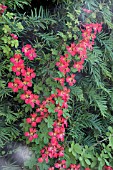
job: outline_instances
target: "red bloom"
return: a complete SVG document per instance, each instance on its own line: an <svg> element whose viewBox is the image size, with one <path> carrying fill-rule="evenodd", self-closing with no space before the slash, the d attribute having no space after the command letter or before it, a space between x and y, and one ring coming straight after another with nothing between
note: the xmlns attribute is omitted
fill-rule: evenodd
<svg viewBox="0 0 113 170"><path fill-rule="evenodd" d="M77 53L78 53L81 59L82 56L82 58L86 56L87 56L86 44L84 44L84 41L80 41L82 42L76 46Z"/></svg>
<svg viewBox="0 0 113 170"><path fill-rule="evenodd" d="M54 167L51 167L47 170L54 170Z"/></svg>
<svg viewBox="0 0 113 170"><path fill-rule="evenodd" d="M64 102L67 102L69 98L69 95L70 89L69 89L66 87L64 87L63 90L57 89L56 88L58 95L58 97L61 97Z"/></svg>
<svg viewBox="0 0 113 170"><path fill-rule="evenodd" d="M24 54L27 58L28 57L29 60L34 60L35 57L36 59L37 54L36 56L35 49L32 48L30 44L25 45L22 49L22 52L24 52Z"/></svg>
<svg viewBox="0 0 113 170"><path fill-rule="evenodd" d="M17 91L23 87L23 85L20 79L16 78L15 77L14 82L9 82L8 85L9 88L12 88L13 92L19 92Z"/></svg>
<svg viewBox="0 0 113 170"><path fill-rule="evenodd" d="M31 78L27 77L23 78L23 90L25 91L29 88L27 87L32 87L32 85Z"/></svg>
<svg viewBox="0 0 113 170"><path fill-rule="evenodd" d="M102 28L102 24L96 23L97 24L93 23L92 24L92 28L94 29L95 33L99 32L97 33L101 32Z"/></svg>
<svg viewBox="0 0 113 170"><path fill-rule="evenodd" d="M65 79L63 78L55 78L53 79L59 82L60 82L61 86L64 86Z"/></svg>
<svg viewBox="0 0 113 170"><path fill-rule="evenodd" d="M71 76L68 76L66 79L66 83L67 81L69 85L72 86L76 83L75 76L75 74L71 74Z"/></svg>
<svg viewBox="0 0 113 170"><path fill-rule="evenodd" d="M23 69L21 70L22 76L27 77L31 79L36 77L36 73L34 73L34 70L30 68L25 69L27 70Z"/></svg>
<svg viewBox="0 0 113 170"><path fill-rule="evenodd" d="M4 12L7 8L8 7L2 4L0 4L0 14L3 14Z"/></svg>
<svg viewBox="0 0 113 170"><path fill-rule="evenodd" d="M80 170L80 164L76 165L77 164L71 164L69 168L66 170Z"/></svg>
<svg viewBox="0 0 113 170"><path fill-rule="evenodd" d="M34 113L30 115L31 117L32 118L27 118L26 121L29 125L30 123L32 127L36 127L37 123L39 123L43 120L42 119L41 117L37 117L37 115L38 114Z"/></svg>
<svg viewBox="0 0 113 170"><path fill-rule="evenodd" d="M38 162L41 163L44 161L43 158L38 158Z"/></svg>
<svg viewBox="0 0 113 170"><path fill-rule="evenodd" d="M19 39L18 38L18 36L14 34L10 34L11 37L15 40Z"/></svg>
<svg viewBox="0 0 113 170"><path fill-rule="evenodd" d="M44 106L46 105L41 104L39 108L36 109L36 112L39 112L41 116L44 116L47 112L48 114L48 109Z"/></svg>
<svg viewBox="0 0 113 170"><path fill-rule="evenodd" d="M13 66L12 67L12 71L16 73L17 76L20 76L21 72L21 69L25 69L23 68L25 67L23 61L22 61L18 63L13 64L15 65Z"/></svg>
<svg viewBox="0 0 113 170"><path fill-rule="evenodd" d="M21 59L22 55L20 54L13 54L15 55L11 58L10 57L10 61L14 64L19 63L24 63L24 60Z"/></svg>
<svg viewBox="0 0 113 170"><path fill-rule="evenodd" d="M36 59L37 54L35 53L35 49L31 48L33 49L28 50L25 54L26 58L27 56L29 60L34 60L35 57Z"/></svg>
<svg viewBox="0 0 113 170"><path fill-rule="evenodd" d="M89 10L85 8L82 8L82 9L85 13L89 14L93 11L91 10Z"/></svg>
<svg viewBox="0 0 113 170"><path fill-rule="evenodd" d="M32 48L30 44L26 44L28 45L23 46L22 51L23 52L25 53Z"/></svg>
<svg viewBox="0 0 113 170"><path fill-rule="evenodd" d="M25 100L25 103L28 104L30 104L28 102L31 97L32 93L32 92L28 90L29 91L25 91L25 93L20 95L20 98L23 100Z"/></svg>
<svg viewBox="0 0 113 170"><path fill-rule="evenodd" d="M76 50L76 46L75 43L72 43L71 46L67 46L66 48L69 53L73 56L75 56L77 52Z"/></svg>
<svg viewBox="0 0 113 170"><path fill-rule="evenodd" d="M65 160L61 160L60 162L60 160L53 165L57 168L63 169L61 168L66 169L66 161Z"/></svg>
<svg viewBox="0 0 113 170"><path fill-rule="evenodd" d="M104 166L104 170L113 170L113 168L110 166Z"/></svg>
<svg viewBox="0 0 113 170"><path fill-rule="evenodd" d="M62 106L58 106L55 108L55 112L59 113L57 115L59 118L62 114L63 116L63 111L61 107Z"/></svg>
<svg viewBox="0 0 113 170"><path fill-rule="evenodd" d="M32 118L27 118L26 121L27 123L31 124L32 127L36 127L37 124L36 119L37 115L38 114L34 113L30 115L31 117Z"/></svg>
<svg viewBox="0 0 113 170"><path fill-rule="evenodd" d="M73 67L77 69L78 72L80 72L83 68L84 61L83 60L81 61L75 62L73 66Z"/></svg>
<svg viewBox="0 0 113 170"><path fill-rule="evenodd" d="M68 54L63 55L65 56L60 56L60 61L56 63L57 68L58 66L59 71L63 73L64 75L70 71L69 66L68 68L70 61L68 58Z"/></svg>
<svg viewBox="0 0 113 170"><path fill-rule="evenodd" d="M34 94L31 94L29 98L25 99L25 103L31 105L32 108L36 107L35 106L35 104L39 105L40 104L40 100L38 100L39 96Z"/></svg>
<svg viewBox="0 0 113 170"><path fill-rule="evenodd" d="M30 127L29 132L25 132L25 136L28 137L28 138L30 142L34 139L39 137L38 136L36 133L36 129L35 128L31 128Z"/></svg>

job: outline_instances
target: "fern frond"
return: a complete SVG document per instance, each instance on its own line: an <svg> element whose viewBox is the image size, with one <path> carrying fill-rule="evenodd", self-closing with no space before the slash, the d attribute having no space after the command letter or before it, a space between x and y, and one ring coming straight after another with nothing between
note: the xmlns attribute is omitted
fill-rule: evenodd
<svg viewBox="0 0 113 170"><path fill-rule="evenodd" d="M77 101L84 101L83 91L81 87L80 86L76 86L76 85L72 87L71 88L71 93L75 96Z"/></svg>
<svg viewBox="0 0 113 170"><path fill-rule="evenodd" d="M24 4L25 5L30 5L28 4L32 1L30 0L9 0L11 1L7 0L5 2L8 7L16 9L18 7L23 9Z"/></svg>
<svg viewBox="0 0 113 170"><path fill-rule="evenodd" d="M6 162L6 165L4 166L2 166L2 170L21 170L19 166L14 164L16 163L14 162L15 163Z"/></svg>
<svg viewBox="0 0 113 170"><path fill-rule="evenodd" d="M98 92L98 95L95 91L94 93L94 90L90 89L90 94L87 94L90 100L90 104L94 104L95 109L98 108L99 108L100 112L103 117L106 117L108 115L107 110L108 110L107 105L107 100L106 96L102 95L101 96Z"/></svg>
<svg viewBox="0 0 113 170"><path fill-rule="evenodd" d="M16 129L16 125L12 124L14 125L5 125L4 122L3 124L1 120L0 122L0 126L1 124L0 129L0 147L3 147L5 144L6 143L12 139L16 139L17 135L18 137L20 133L19 131L17 127Z"/></svg>

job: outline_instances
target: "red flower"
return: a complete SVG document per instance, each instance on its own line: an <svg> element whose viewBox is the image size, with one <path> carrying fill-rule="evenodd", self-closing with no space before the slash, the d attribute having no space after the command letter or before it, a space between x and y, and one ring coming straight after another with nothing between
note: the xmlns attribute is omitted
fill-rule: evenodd
<svg viewBox="0 0 113 170"><path fill-rule="evenodd" d="M19 39L18 38L18 36L14 34L10 34L11 37L15 40Z"/></svg>
<svg viewBox="0 0 113 170"><path fill-rule="evenodd" d="M38 136L36 133L36 129L35 128L31 128L30 127L29 132L25 132L24 136L25 134L26 138L27 136L30 142L34 139L39 137Z"/></svg>
<svg viewBox="0 0 113 170"><path fill-rule="evenodd" d="M82 8L82 10L88 14L89 14L93 11L91 10L89 10L85 8Z"/></svg>
<svg viewBox="0 0 113 170"><path fill-rule="evenodd" d="M98 31L98 33L101 32L102 28L102 24L96 23L97 24L93 23L92 22L92 27L96 34Z"/></svg>
<svg viewBox="0 0 113 170"><path fill-rule="evenodd" d="M4 12L7 8L8 7L2 4L0 4L0 14L3 14Z"/></svg>
<svg viewBox="0 0 113 170"><path fill-rule="evenodd" d="M65 160L61 160L60 162L60 160L53 165L57 168L63 169L61 168L66 169L66 161Z"/></svg>
<svg viewBox="0 0 113 170"><path fill-rule="evenodd" d="M107 170L113 170L113 168L110 166L104 166L104 169Z"/></svg>
<svg viewBox="0 0 113 170"><path fill-rule="evenodd" d="M28 57L29 60L34 60L35 57L36 59L37 54L36 56L35 49L32 48L30 44L25 45L22 49L22 52L24 52L24 54L27 58Z"/></svg>
<svg viewBox="0 0 113 170"><path fill-rule="evenodd" d="M20 95L20 98L23 100L25 100L25 102L27 105L30 98L31 98L32 92L28 90L29 91L25 91L25 93Z"/></svg>
<svg viewBox="0 0 113 170"><path fill-rule="evenodd" d="M66 48L69 53L73 56L75 56L77 52L76 50L76 46L75 43L71 43L71 46L67 46Z"/></svg>
<svg viewBox="0 0 113 170"><path fill-rule="evenodd" d="M81 61L75 62L73 66L73 67L77 69L78 72L80 72L83 68L84 61L83 60Z"/></svg>
<svg viewBox="0 0 113 170"><path fill-rule="evenodd" d="M38 162L41 163L44 161L43 158L38 158Z"/></svg>
<svg viewBox="0 0 113 170"><path fill-rule="evenodd" d="M24 63L24 60L21 59L22 55L20 54L13 54L15 55L11 58L10 57L10 61L14 64L19 63Z"/></svg>
<svg viewBox="0 0 113 170"><path fill-rule="evenodd" d="M62 114L63 116L63 111L61 106L58 105L55 109L55 112L59 113L57 115L59 118Z"/></svg>
<svg viewBox="0 0 113 170"><path fill-rule="evenodd" d="M39 112L41 116L44 116L47 112L48 114L48 109L44 106L46 105L41 104L39 108L36 109L36 112Z"/></svg>
<svg viewBox="0 0 113 170"><path fill-rule="evenodd" d="M26 58L27 56L29 60L34 60L35 57L36 59L37 54L35 53L35 49L31 48L33 49L28 50L25 54Z"/></svg>
<svg viewBox="0 0 113 170"><path fill-rule="evenodd" d="M23 45L22 52L26 53L28 50L32 48L30 44L28 44L24 46Z"/></svg>
<svg viewBox="0 0 113 170"><path fill-rule="evenodd" d="M65 56L60 56L60 61L56 63L57 68L58 66L59 71L63 73L64 75L70 71L69 66L68 68L70 61L68 58L68 54L63 55Z"/></svg>
<svg viewBox="0 0 113 170"><path fill-rule="evenodd" d="M32 118L27 118L26 121L29 125L30 123L32 127L36 127L37 123L39 123L43 120L42 119L41 117L37 117L37 115L38 114L34 113L30 115L31 117Z"/></svg>
<svg viewBox="0 0 113 170"><path fill-rule="evenodd" d="M23 87L23 85L20 79L16 78L15 77L14 82L9 82L8 85L9 88L12 88L13 92L19 92L17 91Z"/></svg>
<svg viewBox="0 0 113 170"><path fill-rule="evenodd" d="M31 117L32 118L27 118L26 121L27 123L31 124L32 127L36 127L37 124L36 119L37 115L38 114L34 113L30 115Z"/></svg>
<svg viewBox="0 0 113 170"><path fill-rule="evenodd" d="M64 87L63 90L57 89L56 88L58 95L58 97L61 97L64 102L67 102L69 98L69 95L70 89L69 89L66 87Z"/></svg>
<svg viewBox="0 0 113 170"><path fill-rule="evenodd" d="M80 170L80 164L76 165L77 164L71 164L69 168L66 170Z"/></svg>
<svg viewBox="0 0 113 170"><path fill-rule="evenodd" d="M25 69L27 70L23 69L21 70L22 76L27 77L31 79L36 77L36 73L34 73L34 70L30 68Z"/></svg>
<svg viewBox="0 0 113 170"><path fill-rule="evenodd" d="M25 91L29 88L27 87L32 87L32 85L31 78L27 77L23 78L23 90Z"/></svg>
<svg viewBox="0 0 113 170"><path fill-rule="evenodd" d="M21 72L21 69L25 69L23 68L25 67L23 61L17 63L15 63L13 67L12 65L12 71L16 73L17 76L20 76Z"/></svg>
<svg viewBox="0 0 113 170"><path fill-rule="evenodd" d="M54 167L51 167L47 170L54 170Z"/></svg>
<svg viewBox="0 0 113 170"><path fill-rule="evenodd" d="M65 79L63 78L55 78L53 79L59 82L60 82L61 86L64 86Z"/></svg>
<svg viewBox="0 0 113 170"><path fill-rule="evenodd" d="M72 86L76 83L75 76L75 74L71 74L71 76L68 76L66 79L66 83L67 81L69 85Z"/></svg>
<svg viewBox="0 0 113 170"><path fill-rule="evenodd" d="M38 106L40 104L40 100L38 100L39 96L34 94L30 94L30 96L27 96L29 97L25 99L25 103L31 105L32 108L34 108L36 103ZM22 95L21 94L21 96L22 96Z"/></svg>

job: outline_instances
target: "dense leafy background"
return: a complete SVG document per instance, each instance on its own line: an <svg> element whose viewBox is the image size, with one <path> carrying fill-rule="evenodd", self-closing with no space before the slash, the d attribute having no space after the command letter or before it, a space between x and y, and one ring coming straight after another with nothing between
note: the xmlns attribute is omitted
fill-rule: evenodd
<svg viewBox="0 0 113 170"><path fill-rule="evenodd" d="M84 69L81 73L77 73L77 83L71 89L71 97L69 103L69 115L70 115L68 128L66 132L66 137L65 144L70 150L66 148L66 154L65 156L70 163L76 160L74 163L80 163L84 168L84 159L85 161L85 165L91 165L88 161L95 162L94 169L100 168L101 170L104 164L111 165L113 166L113 158L112 151L113 147L112 132L113 134L112 127L109 131L108 126L113 126L113 47L113 22L112 13L113 9L112 0L106 1L88 0L90 1L80 0L68 0L66 1L60 0L49 2L47 0L46 5L36 3L35 10L34 7L34 2L32 2L30 7L30 1L25 0L9 1L3 1L3 3L9 7L8 11L12 12L13 18L8 13L3 15L3 19L0 24L0 147L1 153L4 153L3 150L4 145L11 141L20 141L25 144L25 138L23 137L24 127L24 119L33 111L31 107L26 106L19 98L20 97L16 95L7 87L7 83L13 79L14 75L12 75L10 61L9 59L16 47L12 47L12 53L8 47L7 42L5 43L2 38L5 34L3 30L4 26L8 24L10 30L19 36L19 50L25 43L31 43L36 48L38 57L35 61L29 62L26 59L26 65L28 64L36 70L37 78L33 81L34 85L33 92L38 93L43 101L44 96L49 96L51 90L60 85L53 81L53 77L57 76L55 64L58 59L60 54L63 54L65 48L65 44L68 44L73 41L77 42L78 38L80 39L80 29L82 23L99 22L103 22L103 31L97 36L93 51L88 51L88 58L85 63ZM37 157L39 154L39 150L48 141L47 130L41 140L43 140L46 135L45 142L40 145L38 151L36 151L36 146L32 144L28 144L34 151ZM39 127L39 132L43 134L42 131L47 122L43 122ZM89 157L82 156L81 157L83 150L91 152ZM93 11L91 14L84 13L82 8L86 8ZM31 169L32 169L35 163L34 159L30 161L34 164L30 168L30 164L25 164ZM42 169L47 169L47 165L40 165ZM76 147L80 147L80 151L76 151ZM69 153L72 158L70 162L69 158ZM48 120L51 126L52 120ZM111 147L109 151L105 151L109 147ZM94 160L100 157L100 160ZM25 8L28 7L28 12ZM74 151L73 147L75 147L75 151ZM109 156L105 156L106 153ZM44 5L39 7L39 5ZM2 48L7 46L7 48ZM83 159L79 158L83 157Z"/></svg>

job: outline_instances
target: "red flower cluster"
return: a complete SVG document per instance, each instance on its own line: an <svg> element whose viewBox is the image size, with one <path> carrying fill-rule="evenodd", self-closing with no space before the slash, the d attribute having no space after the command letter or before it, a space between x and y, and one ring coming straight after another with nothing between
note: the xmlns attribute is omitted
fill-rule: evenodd
<svg viewBox="0 0 113 170"><path fill-rule="evenodd" d="M61 105L57 103L56 107L55 108L55 112L57 112L57 120L54 122L53 127L53 131L51 132L49 132L49 136L51 136L49 144L42 149L41 152L41 156L38 160L38 162L42 162L45 160L47 163L49 157L52 158L58 158L63 156L64 154L64 147L61 147L62 146L58 143L61 141L62 142L64 141L65 131L65 126L67 126L67 121L64 117L63 119L63 108L67 108L68 107L67 103L69 99L69 94L70 90L64 85L65 81L71 86L76 82L74 73L70 75L72 76L68 76L70 69L69 67L71 62L68 54L64 54L64 56L60 56L60 60L56 63L56 65L61 73L63 73L63 78L55 78L56 81L59 81L63 88L63 90L57 89L56 90L57 94L54 94L53 98L49 101L49 103L51 102L55 104L54 100L55 100L60 97L61 98L63 102ZM83 36L83 40L81 40L79 44L76 45L73 43L72 42L71 47L67 46L67 49L69 53L73 56L78 55L80 60L81 61L75 62L73 67L77 69L80 72L83 67L84 61L87 57L87 48L91 49L90 50L94 47L91 46L94 44L94 36L97 32L101 30L102 29L94 29L94 33L92 33L92 24L91 27L91 32L87 26L88 26L88 24L83 31L82 29L82 32L87 36ZM71 168L78 170L80 167L80 165L71 165L70 169ZM55 167L60 169L65 167L62 167L62 163L57 163ZM48 170L50 170L54 169L54 167L52 167ZM99 23L98 26L99 27L100 27ZM60 150L59 149L58 147L60 147ZM92 42L91 40L92 37Z"/></svg>
<svg viewBox="0 0 113 170"><path fill-rule="evenodd" d="M7 8L8 7L2 4L0 4L0 15L4 13L4 12Z"/></svg>
<svg viewBox="0 0 113 170"><path fill-rule="evenodd" d="M69 57L68 54L63 55L65 56L61 56L59 62L56 63L56 65L61 73L63 73L63 75L66 75L66 73L70 72L69 66L70 60L67 58Z"/></svg>
<svg viewBox="0 0 113 170"><path fill-rule="evenodd" d="M22 58L22 55L20 54L13 54L15 55L11 58L10 59L11 63L13 63L12 70L16 75L17 76L21 76L21 81L19 78L15 78L14 81L14 83L11 83L11 81L8 85L9 88L13 88L11 89L15 92L19 92L17 91L20 89L24 89L22 90L27 91L28 89L28 87L32 87L32 78L35 78L36 74L35 74L33 69L29 68L25 68L24 61ZM16 91L15 91L15 87L16 87ZM35 96L34 98L36 98Z"/></svg>
<svg viewBox="0 0 113 170"><path fill-rule="evenodd" d="M32 48L30 44L25 45L22 49L22 52L24 52L24 55L30 60L34 60L35 57L36 59L36 55L37 56L34 48Z"/></svg>
<svg viewBox="0 0 113 170"><path fill-rule="evenodd" d="M57 143L57 145L55 145L55 141L53 145L51 144L53 143L49 143L47 147L46 145L40 152L42 157L38 158L38 162L40 162L40 163L44 161L46 161L46 163L48 163L48 159L51 158L57 158L65 156L64 155L64 149L61 145Z"/></svg>
<svg viewBox="0 0 113 170"><path fill-rule="evenodd" d="M69 94L70 90L65 87L64 88L63 90L57 89L56 90L56 94L53 94L42 103L44 103L46 107L52 102L56 106L55 108L55 112L56 112L58 117L56 121L53 124L53 131L49 132L49 136L51 136L49 144L42 149L40 153L41 153L41 157L37 160L40 162L43 162L45 160L47 162L48 162L48 158L56 158L63 157L64 155L64 147L63 147L59 144L60 140L62 143L64 140L65 131L65 127L67 127L67 119L66 119L62 116L63 114L63 109L67 108L67 103L69 98ZM63 100L62 104L60 104L56 102L59 97ZM40 109L37 109L37 111L40 111ZM44 115L44 112L43 113Z"/></svg>
<svg viewBox="0 0 113 170"><path fill-rule="evenodd" d="M76 165L77 164L70 164L70 166L68 169L66 166L66 161L64 160L57 160L59 161L55 163L54 166L55 167L51 167L47 170L55 170L55 168L58 168L60 170L80 170L80 164ZM89 168L87 169L86 167L85 170L91 170Z"/></svg>
<svg viewBox="0 0 113 170"><path fill-rule="evenodd" d="M34 106L40 104L39 96L34 94L27 88L32 87L32 79L36 77L36 73L35 75L34 70L28 67L26 68L24 64L24 60L22 58L22 54L13 54L15 55L11 58L10 59L11 63L13 63L12 70L16 75L21 77L19 79L18 77L14 79L14 82L10 82L8 83L8 87L12 89L14 93L15 92L19 92L17 91L23 89L24 93L22 94L21 94L20 98L26 102L24 103L31 105L32 108L36 107ZM32 141L33 139L38 137L37 133L36 135L36 130L37 129L33 128L37 126L35 125L41 121L41 119L35 116L38 116L35 114L31 114L31 119L29 118L25 121L27 121L27 123L31 124L32 128L29 129L29 132L25 132L25 136L29 138L29 141ZM10 35L14 38L14 36L15 36L16 39L16 35Z"/></svg>
<svg viewBox="0 0 113 170"><path fill-rule="evenodd" d="M76 68L79 73L83 68L84 61L87 57L87 47L90 51L91 50L93 49L94 41L96 37L96 34L102 30L102 25L97 23L96 24L92 23L93 24L88 24L84 25L84 29L81 29L82 33L82 38L83 38L78 44L72 43L71 46L67 46L66 48L67 50L71 55L73 58L76 54L78 56L79 60L80 61L72 61L74 62L73 67L74 68ZM92 31L93 29L93 33Z"/></svg>
<svg viewBox="0 0 113 170"><path fill-rule="evenodd" d="M24 93L22 94L21 94L20 98L25 101L26 104L30 104L32 108L33 108L38 105L36 109L36 113L32 113L29 118L26 119L26 122L31 125L29 132L25 132L25 136L28 137L29 141L32 141L33 139L38 137L36 130L37 123L40 123L45 117L47 118L51 113L48 108L52 104L55 106L54 113L57 113L57 118L53 124L53 129L50 133L49 131L50 140L47 146L46 146L40 151L41 157L37 159L40 163L44 161L48 162L49 157L50 158L55 158L59 159L59 158L64 156L64 146L61 144L64 140L65 133L65 129L67 126L67 119L63 117L64 110L68 108L68 104L70 89L65 86L65 82L66 82L71 86L75 84L76 82L75 78L75 74L70 74L70 67L72 66L77 69L79 73L83 67L84 61L87 57L87 48L91 50L92 50L94 42L95 37L96 39L96 33L101 31L102 27L101 28L101 24L86 24L82 30L82 35L83 39L76 45L75 43L72 43L71 46L67 46L67 51L71 54L72 58L70 61L69 54L64 54L64 56L60 56L60 58L56 65L61 73L62 73L62 77L58 78L58 77L54 80L59 81L62 86L62 90L60 89L56 89L56 93L52 94L48 97L41 103L40 104L39 96L35 94L31 93L33 92L27 89L32 86L32 78L35 78L36 74L35 74L33 69L29 68L25 68L24 63L25 62L21 59L22 55L20 54L15 54L13 58L9 59L13 63L12 70L12 71L16 73L17 76L21 76L21 79L17 78L16 80L15 78L13 83L10 82L8 85L16 93L19 89L23 89ZM29 60L33 60L36 56L35 49L32 48L31 45L28 44L22 48L22 52L27 56ZM54 167L59 169L59 170L64 169L66 169L66 161L64 160L58 160L53 167L49 168L49 170L54 170ZM66 170L78 170L80 169L80 165L75 165L71 164L69 168ZM77 55L79 59L79 61L74 61L73 57ZM60 98L60 103L59 101Z"/></svg>
<svg viewBox="0 0 113 170"><path fill-rule="evenodd" d="M91 50L93 49L94 41L96 37L97 32L100 32L102 28L101 24L95 24L91 23L93 24L88 24L84 25L84 29L81 29L82 33L82 40L77 44L73 43L72 42L70 46L66 46L66 48L69 53L69 54L64 54L64 56L60 56L60 58L56 65L57 66L59 71L63 74L62 77L58 78L58 77L54 79L57 81L59 81L62 86L64 86L66 81L69 85L69 86L73 86L76 82L75 78L76 78L75 74L73 74L69 75L70 71L70 66L71 66L79 72L83 69L83 65L85 60L87 57L87 49ZM75 61L74 56L78 56L79 61ZM72 59L71 61L69 55L70 53L72 57Z"/></svg>
<svg viewBox="0 0 113 170"><path fill-rule="evenodd" d="M23 93L25 94L21 94L20 98L26 102L24 103L31 105L32 108L36 107L35 106L35 105L39 105L40 103L39 96L34 94L29 90L28 90Z"/></svg>

